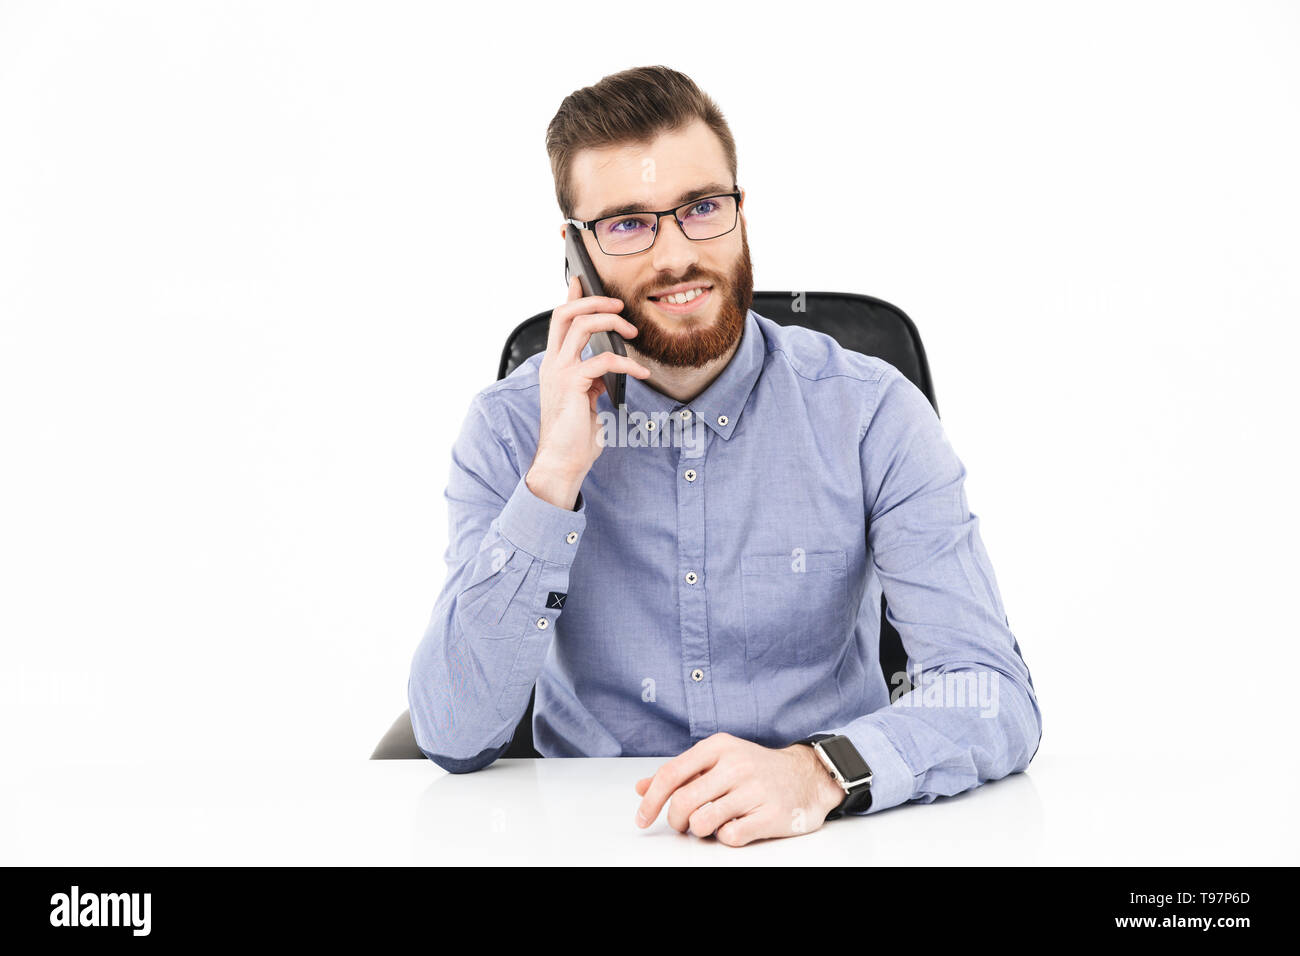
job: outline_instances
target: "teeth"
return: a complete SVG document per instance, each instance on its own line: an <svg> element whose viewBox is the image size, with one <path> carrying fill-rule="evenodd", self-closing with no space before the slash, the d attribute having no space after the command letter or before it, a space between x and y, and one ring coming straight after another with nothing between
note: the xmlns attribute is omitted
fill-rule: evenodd
<svg viewBox="0 0 1300 956"><path fill-rule="evenodd" d="M661 301L670 302L676 304L685 304L700 295L705 291L703 288L696 288L683 293L660 297Z"/></svg>

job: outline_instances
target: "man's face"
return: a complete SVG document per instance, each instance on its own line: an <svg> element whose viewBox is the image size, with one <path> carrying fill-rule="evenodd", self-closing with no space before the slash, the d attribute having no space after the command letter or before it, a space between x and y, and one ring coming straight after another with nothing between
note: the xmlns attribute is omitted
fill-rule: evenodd
<svg viewBox="0 0 1300 956"><path fill-rule="evenodd" d="M619 257L604 254L589 229L580 233L607 295L624 301L624 317L640 331L629 346L634 352L670 367L698 367L725 354L741 335L753 295L753 278L742 204L738 229L710 240L690 241L670 217L660 219L655 244L644 252ZM575 155L571 170L576 199L574 218L586 221L637 207L655 211L677 206L687 199L731 191L732 179L720 141L701 120L679 131L664 134L645 146L632 144L584 150ZM677 287L687 282L709 290L683 307L655 301L661 291ZM698 192L713 183L723 188Z"/></svg>

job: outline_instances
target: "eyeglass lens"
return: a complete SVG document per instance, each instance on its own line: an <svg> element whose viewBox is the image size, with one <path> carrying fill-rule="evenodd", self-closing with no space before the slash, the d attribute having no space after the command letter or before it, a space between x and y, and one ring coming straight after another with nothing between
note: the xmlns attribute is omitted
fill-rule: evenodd
<svg viewBox="0 0 1300 956"><path fill-rule="evenodd" d="M653 243L658 222L653 215L646 213L630 213L625 215L602 220L595 225L596 236L602 251L610 255L630 254L648 249ZM678 209L677 214L686 236L693 240L711 239L728 232L736 226L737 210L736 199L730 195L699 200Z"/></svg>

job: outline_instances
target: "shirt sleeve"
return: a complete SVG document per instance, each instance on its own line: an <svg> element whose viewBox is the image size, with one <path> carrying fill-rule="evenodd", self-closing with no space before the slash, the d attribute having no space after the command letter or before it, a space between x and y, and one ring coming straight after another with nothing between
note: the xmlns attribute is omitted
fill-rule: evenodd
<svg viewBox="0 0 1300 956"><path fill-rule="evenodd" d="M878 382L875 406L860 444L869 551L886 599L888 618L900 634L909 658L909 674L914 688L883 708L830 731L848 736L873 771L871 814L910 800L927 803L1027 768L1041 740L1041 717L1032 680L1006 615L991 564L979 534L978 516L970 512L964 489L965 469L947 439L936 413L922 392L891 365Z"/></svg>
<svg viewBox="0 0 1300 956"><path fill-rule="evenodd" d="M446 497L448 508L447 576L412 662L408 691L412 726L418 746L433 762L455 774L487 767L507 749L544 662L567 591L570 569L585 530L586 512L580 493L574 510L565 510L535 496L523 479L528 465L517 462L510 444L493 424L490 396L481 393L474 399L454 447Z"/></svg>

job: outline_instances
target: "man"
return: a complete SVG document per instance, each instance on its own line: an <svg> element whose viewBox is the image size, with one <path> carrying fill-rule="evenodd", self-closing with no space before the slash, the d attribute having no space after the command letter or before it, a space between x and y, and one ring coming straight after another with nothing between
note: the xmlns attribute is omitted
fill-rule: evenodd
<svg viewBox="0 0 1300 956"><path fill-rule="evenodd" d="M734 143L718 106L681 73L658 67L624 71L567 97L547 132L564 234L576 227L608 295L584 297L576 278L551 318L547 349L476 395L451 457L448 577L413 663L409 688L412 724L421 751L452 773L482 769L504 752L535 688L534 743L544 756L674 756L651 777L637 782L637 826L649 826L666 806L669 825L733 845L814 831L830 816L871 813L908 801L927 802L1024 769L1037 749L1042 727L1036 697L963 490L965 471L923 394L887 362L843 349L826 335L773 322L751 311L753 279ZM878 660L881 589L918 678L916 688L892 702ZM608 371L626 374L625 408L618 417L602 378ZM627 356L587 350L598 330L625 337ZM832 215L834 192L827 191L811 212Z"/></svg>

